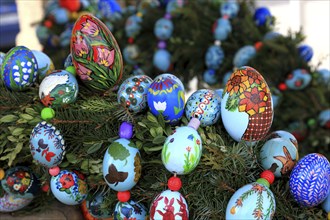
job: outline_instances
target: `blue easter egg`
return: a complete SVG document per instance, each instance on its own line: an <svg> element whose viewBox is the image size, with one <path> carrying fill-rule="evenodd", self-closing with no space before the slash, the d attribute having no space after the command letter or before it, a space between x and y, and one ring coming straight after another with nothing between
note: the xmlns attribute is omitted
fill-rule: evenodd
<svg viewBox="0 0 330 220"><path fill-rule="evenodd" d="M312 79L312 78L309 72L308 72L304 69L295 69L293 72L288 75L286 81L285 79L285 83L289 89L296 90L301 90L307 87L310 83Z"/></svg>
<svg viewBox="0 0 330 220"><path fill-rule="evenodd" d="M71 52L66 58L64 62L64 68L67 68L69 66L74 66L73 62L72 61L72 57Z"/></svg>
<svg viewBox="0 0 330 220"><path fill-rule="evenodd" d="M64 8L56 8L50 12L51 16L54 18L55 22L56 23L60 25L66 24L69 20L69 15L68 11Z"/></svg>
<svg viewBox="0 0 330 220"><path fill-rule="evenodd" d="M33 199L34 198L21 198L11 194L5 192L0 199L0 213L3 212L12 212L17 211L27 206Z"/></svg>
<svg viewBox="0 0 330 220"><path fill-rule="evenodd" d="M295 165L299 158L298 154L298 150L295 145L291 142L285 139L279 138L274 138L265 142L265 143L261 149L260 154L260 158L262 167L266 170L271 170L276 177L280 177L288 175L291 171Z"/></svg>
<svg viewBox="0 0 330 220"><path fill-rule="evenodd" d="M113 15L113 14L117 13L121 13L121 8L120 4L116 1L108 0L99 0L98 3L98 7L99 11L104 18L110 19Z"/></svg>
<svg viewBox="0 0 330 220"><path fill-rule="evenodd" d="M277 130L272 132L267 136L267 140L269 140L275 138L279 138L284 139L291 142L298 150L298 142L294 135L287 131L281 130Z"/></svg>
<svg viewBox="0 0 330 220"><path fill-rule="evenodd" d="M230 199L227 205L226 212L226 219L234 219L232 220L241 219L256 219L254 220L260 219L260 216L263 216L263 219L272 219L275 213L276 205L275 197L270 189L262 184L257 182L253 182L255 183L248 184L242 187L236 191Z"/></svg>
<svg viewBox="0 0 330 220"><path fill-rule="evenodd" d="M42 45L46 45L47 42L50 36L50 30L46 27L42 25L38 25L36 29L36 34L39 41Z"/></svg>
<svg viewBox="0 0 330 220"><path fill-rule="evenodd" d="M3 80L6 87L14 91L22 91L28 88L36 81L38 69L38 65L35 57L31 50L23 46L16 46L6 53L5 57L1 66L0 77Z"/></svg>
<svg viewBox="0 0 330 220"><path fill-rule="evenodd" d="M326 110L321 111L318 117L319 124L323 127L330 128L330 109L326 109Z"/></svg>
<svg viewBox="0 0 330 220"><path fill-rule="evenodd" d="M153 57L153 63L155 67L162 71L166 71L170 68L171 62L171 56L169 52L167 50L163 49L158 49L155 53Z"/></svg>
<svg viewBox="0 0 330 220"><path fill-rule="evenodd" d="M295 200L300 206L307 207L313 207L318 205L324 201L329 194L330 190L330 164L326 157L320 154L316 153L312 153L305 156L299 160L297 164L293 169L291 173L289 183L290 191Z"/></svg>
<svg viewBox="0 0 330 220"><path fill-rule="evenodd" d="M169 78L173 80L180 85L183 89L184 91L184 86L181 80L176 76L172 74L168 73L164 73L160 75L163 75L161 76L165 78Z"/></svg>
<svg viewBox="0 0 330 220"><path fill-rule="evenodd" d="M154 31L155 36L160 40L165 40L169 39L172 35L173 29L173 24L171 20L164 18L160 18L162 19L158 19L155 24Z"/></svg>
<svg viewBox="0 0 330 220"><path fill-rule="evenodd" d="M230 22L228 19L219 18L219 19L215 22L213 32L215 40L219 40L222 41L227 39L229 34L231 33L232 29Z"/></svg>
<svg viewBox="0 0 330 220"><path fill-rule="evenodd" d="M72 74L65 70L58 70L53 72L49 75L44 78L40 85L39 90L39 96L42 103L46 106L63 106L75 102L78 94L78 83L76 79Z"/></svg>
<svg viewBox="0 0 330 220"><path fill-rule="evenodd" d="M329 194L322 204L322 208L323 208L325 212L330 213L330 194Z"/></svg>
<svg viewBox="0 0 330 220"><path fill-rule="evenodd" d="M321 69L317 71L318 77L318 82L329 86L330 82L330 71L327 69Z"/></svg>
<svg viewBox="0 0 330 220"><path fill-rule="evenodd" d="M64 157L65 151L65 142L59 130L56 129L52 124L42 121L35 126L31 133L30 138L30 148L33 159L43 166L49 168L59 165Z"/></svg>
<svg viewBox="0 0 330 220"><path fill-rule="evenodd" d="M59 43L61 47L66 48L64 47L69 47L70 45L72 33L73 25L68 25L62 33L60 34L59 39L60 39Z"/></svg>
<svg viewBox="0 0 330 220"><path fill-rule="evenodd" d="M196 118L200 120L201 126L209 126L214 124L219 120L220 116L221 109L220 105L221 101L221 97L214 91L209 89L202 89L194 92L188 99L185 106L185 114L188 120L189 119Z"/></svg>
<svg viewBox="0 0 330 220"><path fill-rule="evenodd" d="M49 57L49 56L44 53L40 51L34 50L32 50L32 52L38 64L38 81L40 82L48 75L55 70L55 67L52 61Z"/></svg>
<svg viewBox="0 0 330 220"><path fill-rule="evenodd" d="M147 98L148 105L150 110L153 115L157 116L160 114L162 115L167 123L174 124L180 120L183 115L184 111L185 97L184 92L184 88L175 80L166 75L160 75L155 78L153 82L150 86L148 91Z"/></svg>
<svg viewBox="0 0 330 220"><path fill-rule="evenodd" d="M56 176L52 176L51 178L50 185L51 191L55 198L61 202L62 203L68 205L76 205L80 204L86 199L88 190L87 188L87 184L82 177L75 172L70 171L66 170L61 170L59 174Z"/></svg>
<svg viewBox="0 0 330 220"><path fill-rule="evenodd" d="M135 186L139 179L141 175L141 157L139 151L136 147L132 141L122 138L116 140L110 145L105 153L103 160L103 176L106 182L112 190L121 191L131 190Z"/></svg>
<svg viewBox="0 0 330 220"><path fill-rule="evenodd" d="M281 34L277 32L269 31L271 32L267 32L263 38L265 40L272 40L276 38L281 36Z"/></svg>
<svg viewBox="0 0 330 220"><path fill-rule="evenodd" d="M137 59L140 53L139 50L138 46L135 44L130 44L126 46L123 51L123 55L124 59L128 64L135 65L137 63Z"/></svg>
<svg viewBox="0 0 330 220"><path fill-rule="evenodd" d="M112 216L113 212L108 209L110 208L105 208L104 201L105 203L104 195L100 194L102 193L97 193L97 194L91 197L86 199L86 207L89 212L93 217L98 218L107 218Z"/></svg>
<svg viewBox="0 0 330 220"><path fill-rule="evenodd" d="M147 214L147 210L145 206L141 203L136 203L135 201L131 200L127 201L129 202L118 202L115 207L114 215L114 219L116 220L127 219L142 219L140 220L146 219Z"/></svg>
<svg viewBox="0 0 330 220"><path fill-rule="evenodd" d="M136 15L131 15L126 21L125 28L125 32L127 37L133 37L139 34L140 30L141 30L141 26L142 18Z"/></svg>
<svg viewBox="0 0 330 220"><path fill-rule="evenodd" d="M219 68L223 61L224 57L224 53L221 47L216 45L214 45L209 47L206 53L205 60L206 65L208 69L215 69L213 70L219 69Z"/></svg>
<svg viewBox="0 0 330 220"><path fill-rule="evenodd" d="M184 3L184 1L172 0L170 0L167 4L166 9L166 13L172 13L179 9L180 8L182 8Z"/></svg>
<svg viewBox="0 0 330 220"><path fill-rule="evenodd" d="M204 73L203 75L203 79L207 84L212 85L216 84L217 82L217 75L215 74L215 70L211 69L207 69Z"/></svg>
<svg viewBox="0 0 330 220"><path fill-rule="evenodd" d="M258 25L256 26L262 26L266 24L269 19L271 19L272 16L271 13L268 8L264 7L259 7L261 8L257 8L254 14L253 20L254 19L256 24Z"/></svg>
<svg viewBox="0 0 330 220"><path fill-rule="evenodd" d="M130 110L131 110L135 112L140 112L146 109L147 105L147 95L148 89L152 82L151 78L145 75L135 75L137 76L132 76L127 79L123 82L119 88L117 95L117 98L118 102L124 105Z"/></svg>
<svg viewBox="0 0 330 220"><path fill-rule="evenodd" d="M247 65L250 60L256 55L256 49L252 46L250 44L239 49L236 53L234 57L233 63L235 67L241 67Z"/></svg>
<svg viewBox="0 0 330 220"><path fill-rule="evenodd" d="M311 47L307 45L302 45L298 47L298 51L300 56L305 62L308 62L312 59L313 55L313 51L312 47Z"/></svg>
<svg viewBox="0 0 330 220"><path fill-rule="evenodd" d="M228 16L228 18L233 18L237 16L239 9L239 4L234 0L233 1L229 1L222 3L221 7L220 8L220 14L223 16Z"/></svg>

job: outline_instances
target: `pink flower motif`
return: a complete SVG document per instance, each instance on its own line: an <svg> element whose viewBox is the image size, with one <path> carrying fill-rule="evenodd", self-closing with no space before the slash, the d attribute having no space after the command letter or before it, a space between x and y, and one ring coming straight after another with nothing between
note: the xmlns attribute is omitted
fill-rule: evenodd
<svg viewBox="0 0 330 220"><path fill-rule="evenodd" d="M191 151L191 147L189 146L185 148L187 149L186 150L189 152Z"/></svg>
<svg viewBox="0 0 330 220"><path fill-rule="evenodd" d="M112 66L112 65L114 61L115 52L114 49L110 50L108 48L104 48L98 47L97 50L97 63L101 65L103 65L107 67Z"/></svg>
<svg viewBox="0 0 330 220"><path fill-rule="evenodd" d="M81 80L92 80L92 78L90 76L92 71L84 66L78 63L77 74L80 76Z"/></svg>
<svg viewBox="0 0 330 220"><path fill-rule="evenodd" d="M85 20L87 21L81 24L84 27L81 30L82 33L88 35L95 37L96 36L99 34L99 29L97 24L92 21L88 19Z"/></svg>
<svg viewBox="0 0 330 220"><path fill-rule="evenodd" d="M74 43L74 50L77 55L81 57L85 54L88 54L89 50L86 42L84 38L83 37L78 35L77 37L76 35L76 41Z"/></svg>

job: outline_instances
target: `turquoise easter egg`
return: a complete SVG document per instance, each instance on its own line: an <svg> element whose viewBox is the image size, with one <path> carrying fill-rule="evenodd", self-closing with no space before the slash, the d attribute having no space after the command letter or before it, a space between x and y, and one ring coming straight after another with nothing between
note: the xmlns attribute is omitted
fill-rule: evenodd
<svg viewBox="0 0 330 220"><path fill-rule="evenodd" d="M172 34L174 27L172 21L169 19L163 18L161 18L157 20L155 24L154 31L155 36L160 40L168 40L172 35Z"/></svg>
<svg viewBox="0 0 330 220"><path fill-rule="evenodd" d="M141 203L137 203L132 200L127 201L129 202L118 202L115 207L114 215L114 219L119 219L117 220L126 219L134 219L138 220L139 219L143 220L146 219L147 211L146 207Z"/></svg>
<svg viewBox="0 0 330 220"><path fill-rule="evenodd" d="M38 82L40 82L48 75L55 70L55 69L54 65L52 61L49 57L49 56L44 53L40 51L34 50L32 50L32 52L35 57L38 64Z"/></svg>
<svg viewBox="0 0 330 220"><path fill-rule="evenodd" d="M296 90L301 90L307 87L310 83L312 79L312 78L311 74L304 69L295 69L293 72L288 75L286 81L285 79L285 83L289 89Z"/></svg>
<svg viewBox="0 0 330 220"><path fill-rule="evenodd" d="M153 63L156 68L162 71L166 71L169 70L171 63L171 54L165 49L158 49L155 53L153 57Z"/></svg>
<svg viewBox="0 0 330 220"><path fill-rule="evenodd" d="M55 198L61 202L62 203L68 205L76 205L80 204L86 199L87 195L87 191L88 191L86 182L84 181L83 176L75 172L70 171L66 170L61 170L59 174L56 176L52 176L51 178L50 185L51 191Z"/></svg>
<svg viewBox="0 0 330 220"><path fill-rule="evenodd" d="M254 183L248 184L242 187L235 192L230 199L227 205L226 212L226 219L231 219L235 220L240 219L253 219L257 220L261 218L259 217L263 215L263 219L271 219L274 217L276 204L274 195L270 189L262 184L255 182Z"/></svg>
<svg viewBox="0 0 330 220"><path fill-rule="evenodd" d="M31 133L30 138L30 148L33 159L43 166L49 168L56 166L60 164L64 156L65 152L65 142L59 130L56 129L52 124L42 121L35 126Z"/></svg>
<svg viewBox="0 0 330 220"><path fill-rule="evenodd" d="M27 89L36 81L38 70L38 66L37 61L32 51L27 48L23 46L16 46L6 53L3 62L1 66L0 76L4 83L7 88L14 91L22 91Z"/></svg>
<svg viewBox="0 0 330 220"><path fill-rule="evenodd" d="M137 45L135 44L130 44L126 46L123 51L123 55L124 59L128 64L135 65L137 63L137 59L140 53Z"/></svg>
<svg viewBox="0 0 330 220"><path fill-rule="evenodd" d="M220 18L219 19L218 18L214 24L213 29L214 39L217 40L222 41L227 39L229 34L231 33L232 29L230 21L228 19Z"/></svg>
<svg viewBox="0 0 330 220"><path fill-rule="evenodd" d="M254 47L250 45L247 45L239 49L236 53L234 57L233 64L234 66L239 68L240 67L247 65L250 60L256 55L256 51L255 47Z"/></svg>
<svg viewBox="0 0 330 220"><path fill-rule="evenodd" d="M46 106L62 106L73 103L76 99L78 94L78 83L75 77L69 72L65 70L58 70L53 72L49 75L44 78L41 83L39 89L39 96L42 103Z"/></svg>
<svg viewBox="0 0 330 220"><path fill-rule="evenodd" d="M215 69L213 70L219 69L221 64L222 64L224 58L224 54L223 50L220 46L214 45L212 46L210 46L207 51L205 57L205 63L208 69Z"/></svg>
<svg viewBox="0 0 330 220"><path fill-rule="evenodd" d="M141 175L141 157L139 151L136 147L132 141L122 138L116 140L110 145L105 153L103 160L103 176L106 182L111 189L118 191L124 191L132 189L138 181Z"/></svg>
<svg viewBox="0 0 330 220"><path fill-rule="evenodd" d="M164 76L163 74L156 77L153 82L150 86L148 90L147 98L147 102L150 110L153 115L157 116L160 114L162 115L167 123L174 124L178 122L181 118L183 116L185 103L184 88L175 80L166 75Z"/></svg>
<svg viewBox="0 0 330 220"><path fill-rule="evenodd" d="M5 192L0 199L0 212L12 212L17 211L27 206L33 199L31 198L24 198L18 197L12 194L7 193Z"/></svg>
<svg viewBox="0 0 330 220"><path fill-rule="evenodd" d="M272 132L267 136L267 140L269 140L275 138L281 138L291 142L298 150L298 142L294 135L287 131L281 130L277 130Z"/></svg>
<svg viewBox="0 0 330 220"><path fill-rule="evenodd" d="M91 215L96 218L107 218L112 216L113 212L108 209L105 204L105 199L103 194L102 193L98 193L95 195L91 196L91 198L87 198L86 201L86 207Z"/></svg>

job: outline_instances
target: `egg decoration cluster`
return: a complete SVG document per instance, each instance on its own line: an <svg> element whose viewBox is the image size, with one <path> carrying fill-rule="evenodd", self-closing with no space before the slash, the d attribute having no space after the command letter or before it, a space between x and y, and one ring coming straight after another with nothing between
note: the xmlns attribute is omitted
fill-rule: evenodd
<svg viewBox="0 0 330 220"><path fill-rule="evenodd" d="M148 89L152 82L152 79L146 75L135 75L137 76L132 76L128 78L123 82L119 88L117 95L117 98L118 102L124 105L130 110L134 112L140 112L146 109L147 107L147 95Z"/></svg>
<svg viewBox="0 0 330 220"><path fill-rule="evenodd" d="M114 219L119 219L117 220L124 219L146 219L147 214L147 210L145 206L141 203L138 203L132 200L127 201L129 202L118 202L115 207L114 215Z"/></svg>
<svg viewBox="0 0 330 220"><path fill-rule="evenodd" d="M15 91L23 91L27 89L34 84L37 78L38 68L38 64L36 59L32 51L26 47L22 46L16 46L7 52L3 60L1 67L0 76L3 81L5 86L9 89Z"/></svg>
<svg viewBox="0 0 330 220"><path fill-rule="evenodd" d="M83 83L90 89L100 92L104 92L114 87L121 78L123 70L123 62L120 49L115 39L104 23L92 15L88 14L84 14L78 18L73 28L70 47L71 51L72 59L74 65L77 73Z"/></svg>
<svg viewBox="0 0 330 220"><path fill-rule="evenodd" d="M329 175L330 168L330 164L327 158L321 154L315 153L311 153L301 158L293 169L290 176L289 185L291 194L295 200L300 206L307 207L313 207L318 205L322 203L330 193L330 173Z"/></svg>
<svg viewBox="0 0 330 220"><path fill-rule="evenodd" d="M61 170L58 175L54 176L51 177L50 186L52 193L56 199L63 203L63 204L70 205L76 205L80 204L86 199L87 195L87 184L85 181L83 176L77 172L65 170Z"/></svg>
<svg viewBox="0 0 330 220"><path fill-rule="evenodd" d="M91 215L96 218L106 218L111 217L113 213L110 209L102 207L104 206L104 195L101 193L97 193L97 194L92 196L91 198L87 198L86 201L86 207L90 215Z"/></svg>
<svg viewBox="0 0 330 220"><path fill-rule="evenodd" d="M254 142L263 139L267 134L271 126L273 119L273 108L270 89L262 76L258 71L251 67L243 66L232 73L223 92L223 95L221 103L221 115L224 126L227 131L232 138L237 141L245 141Z"/></svg>
<svg viewBox="0 0 330 220"><path fill-rule="evenodd" d="M30 204L30 202L34 199L32 198L24 198L18 197L12 194L5 192L1 198L0 196L0 212L12 212L17 211L25 207Z"/></svg>
<svg viewBox="0 0 330 220"><path fill-rule="evenodd" d="M312 79L312 77L310 73L307 70L303 69L295 69L293 72L288 75L285 81L286 86L290 89L295 90L301 90L307 87L310 83Z"/></svg>
<svg viewBox="0 0 330 220"><path fill-rule="evenodd" d="M219 120L221 111L221 106L220 108L221 100L221 96L216 93L215 91L208 89L202 89L194 92L188 99L185 106L185 114L188 120L192 119L194 117L198 119L203 127L208 126L215 124Z"/></svg>
<svg viewBox="0 0 330 220"><path fill-rule="evenodd" d="M184 111L185 102L184 87L182 86L182 82L180 83L176 80L169 74L164 74L166 75L160 74L162 75L157 76L151 84L148 90L147 97L147 102L150 110L153 115L157 116L160 114L164 117L165 121L170 124L174 124L178 122L182 118Z"/></svg>
<svg viewBox="0 0 330 220"><path fill-rule="evenodd" d="M40 82L48 75L55 70L55 66L54 66L53 62L48 55L40 51L36 50L32 50L32 52L38 64L38 76L37 81Z"/></svg>

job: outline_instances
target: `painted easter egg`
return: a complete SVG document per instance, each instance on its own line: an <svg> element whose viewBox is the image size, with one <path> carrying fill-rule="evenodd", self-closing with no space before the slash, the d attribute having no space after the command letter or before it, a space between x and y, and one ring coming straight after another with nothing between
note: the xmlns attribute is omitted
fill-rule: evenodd
<svg viewBox="0 0 330 220"><path fill-rule="evenodd" d="M155 67L162 71L166 71L170 68L171 62L171 54L165 49L158 49L155 53L153 57L153 63Z"/></svg>
<svg viewBox="0 0 330 220"><path fill-rule="evenodd" d="M287 131L281 130L277 130L272 132L267 136L267 140L269 140L275 138L281 138L291 142L298 150L298 142L294 135Z"/></svg>
<svg viewBox="0 0 330 220"><path fill-rule="evenodd" d="M220 8L220 12L222 16L225 16L229 18L233 18L237 16L239 9L239 4L235 1L227 1L222 3Z"/></svg>
<svg viewBox="0 0 330 220"><path fill-rule="evenodd" d="M59 38L59 42L60 46L64 48L69 47L71 40L71 35L73 26L74 25L70 24L68 25L67 25L63 32L60 34Z"/></svg>
<svg viewBox="0 0 330 220"><path fill-rule="evenodd" d="M130 44L126 46L123 51L123 56L125 60L128 64L135 65L137 63L137 59L140 53L139 50L138 46L135 44Z"/></svg>
<svg viewBox="0 0 330 220"><path fill-rule="evenodd" d="M162 77L164 77L169 78L173 80L177 83L183 88L184 88L184 86L181 80L176 76L170 73L164 73L160 75L162 75Z"/></svg>
<svg viewBox="0 0 330 220"><path fill-rule="evenodd" d="M141 29L142 18L141 17L134 14L127 18L125 26L125 32L127 37L134 37L140 33Z"/></svg>
<svg viewBox="0 0 330 220"><path fill-rule="evenodd" d="M1 70L1 66L4 60L6 54L5 53L0 51L0 68Z"/></svg>
<svg viewBox="0 0 330 220"><path fill-rule="evenodd" d="M218 81L217 76L215 70L211 69L208 69L204 71L203 75L203 79L207 84L212 85L216 84Z"/></svg>
<svg viewBox="0 0 330 220"><path fill-rule="evenodd" d="M122 10L120 5L119 2L110 0L99 0L98 3L98 9L103 17L107 19L111 19L115 14L121 13Z"/></svg>
<svg viewBox="0 0 330 220"><path fill-rule="evenodd" d="M175 80L166 75L165 76L161 74L155 78L152 84L150 85L147 96L147 102L150 110L153 115L158 116L160 113L164 118L167 123L174 124L178 122L181 118L183 116L184 110L185 101L184 88Z"/></svg>
<svg viewBox="0 0 330 220"><path fill-rule="evenodd" d="M228 35L231 33L232 29L230 21L228 19L220 18L214 23L213 28L214 39L222 41L227 39Z"/></svg>
<svg viewBox="0 0 330 220"><path fill-rule="evenodd" d="M34 50L32 50L32 52L38 64L38 81L40 82L48 75L55 70L54 64L53 63L49 56L44 53L40 51Z"/></svg>
<svg viewBox="0 0 330 220"><path fill-rule="evenodd" d="M141 175L141 157L139 151L136 147L132 141L122 138L116 140L110 145L105 153L103 161L103 176L106 182L111 189L118 191L124 191L132 189L138 181Z"/></svg>
<svg viewBox="0 0 330 220"><path fill-rule="evenodd" d="M54 197L64 204L69 205L77 205L81 203L86 199L87 195L87 185L82 175L78 175L77 173L71 171L65 170L61 170L59 174L56 176L52 176L50 183L51 190Z"/></svg>
<svg viewBox="0 0 330 220"><path fill-rule="evenodd" d="M123 82L119 88L117 95L117 99L119 103L121 103L126 106L129 110L131 110L135 112L140 112L146 109L147 105L147 95L148 89L152 82L151 78L145 75L135 75L137 76L132 76L127 79Z"/></svg>
<svg viewBox="0 0 330 220"><path fill-rule="evenodd" d="M280 177L288 175L291 171L295 165L299 158L298 153L298 149L290 141L280 138L274 138L265 142L265 143L261 149L260 154L260 158L262 167L266 170L271 170L276 177Z"/></svg>
<svg viewBox="0 0 330 220"><path fill-rule="evenodd" d="M312 153L305 156L301 159L298 162L291 172L289 183L290 191L295 200L300 206L307 207L311 207L316 206L323 202L329 194L330 190L330 164L326 157L320 154L316 153Z"/></svg>
<svg viewBox="0 0 330 220"><path fill-rule="evenodd" d="M233 64L234 66L239 68L240 67L247 65L250 60L256 55L256 51L255 47L254 47L250 45L247 45L239 49L236 53L234 57Z"/></svg>
<svg viewBox="0 0 330 220"><path fill-rule="evenodd" d="M126 219L139 219L143 220L146 219L147 211L146 207L141 203L137 203L132 200L127 201L129 202L118 202L115 207L114 215L114 219L119 219L117 220Z"/></svg>
<svg viewBox="0 0 330 220"><path fill-rule="evenodd" d="M16 196L12 194L9 194L5 192L1 198L0 196L0 212L12 212L17 211L27 206L33 199L34 198L21 198Z"/></svg>
<svg viewBox="0 0 330 220"><path fill-rule="evenodd" d="M104 201L105 201L104 196L102 193L97 193L97 194L92 196L91 198L87 198L86 201L86 207L88 211L93 217L98 218L106 218L111 217L113 213L109 208L105 206Z"/></svg>
<svg viewBox="0 0 330 220"><path fill-rule="evenodd" d="M73 103L76 99L78 94L78 83L75 77L69 72L65 70L56 70L58 71L53 71L50 75L46 76L42 81L39 88L39 96L42 103L46 106L62 106Z"/></svg>
<svg viewBox="0 0 330 220"><path fill-rule="evenodd" d="M56 166L60 164L64 156L65 152L65 142L59 130L56 129L52 124L42 121L35 126L31 133L30 140L30 148L33 159L43 166L50 168Z"/></svg>
<svg viewBox="0 0 330 220"><path fill-rule="evenodd" d="M183 7L184 3L184 1L181 1L171 0L167 3L166 8L166 13L170 13L169 14L173 13L179 9Z"/></svg>
<svg viewBox="0 0 330 220"><path fill-rule="evenodd" d="M189 211L187 203L185 199L181 194L181 193L177 191L166 190L161 193L155 197L150 208L150 216L149 216L151 220L166 219L172 219L185 220L189 219Z"/></svg>
<svg viewBox="0 0 330 220"><path fill-rule="evenodd" d="M309 62L312 59L313 55L313 51L312 47L311 47L308 45L302 45L298 47L298 52L300 56L305 62Z"/></svg>
<svg viewBox="0 0 330 220"><path fill-rule="evenodd" d="M194 92L188 99L185 106L185 114L187 118L189 120L194 117L195 118L199 119L201 126L207 126L215 124L219 119L220 117L221 109L220 105L221 101L221 97L214 91L209 89L202 89Z"/></svg>
<svg viewBox="0 0 330 220"><path fill-rule="evenodd" d="M319 69L321 70L317 70L316 73L318 83L326 85L328 85L328 88L330 88L330 73L329 69ZM0 65L1 67L1 63Z"/></svg>
<svg viewBox="0 0 330 220"><path fill-rule="evenodd" d="M205 57L205 63L208 69L215 69L213 70L219 69L219 68L223 61L224 57L224 53L221 47L220 47L216 45L212 45L214 46L210 46L207 51Z"/></svg>
<svg viewBox="0 0 330 220"><path fill-rule="evenodd" d="M226 212L226 219L234 219L232 220L241 219L256 219L254 220L260 219L260 216L263 216L263 219L271 219L274 217L276 205L275 198L272 192L269 188L258 182L253 182L255 183L248 184L242 187L236 191L230 199L227 205Z"/></svg>
<svg viewBox="0 0 330 220"><path fill-rule="evenodd" d="M324 127L330 129L330 109L326 109L326 110L321 111L318 117L318 120L321 127Z"/></svg>
<svg viewBox="0 0 330 220"><path fill-rule="evenodd" d="M285 83L289 89L296 90L300 90L306 88L310 83L312 79L312 77L307 70L303 69L297 69L295 70L287 76L287 78L285 81Z"/></svg>
<svg viewBox="0 0 330 220"><path fill-rule="evenodd" d="M268 32L264 35L263 40L272 40L277 38L283 35L280 34L280 33L272 31Z"/></svg>
<svg viewBox="0 0 330 220"><path fill-rule="evenodd" d="M322 208L323 208L325 212L330 213L330 192L329 194L325 200L324 200L322 204Z"/></svg>
<svg viewBox="0 0 330 220"><path fill-rule="evenodd" d="M28 167L18 166L8 169L6 172L5 178L1 180L1 184L4 190L9 194L11 194L17 197L31 199L40 191L40 186L39 181L36 177Z"/></svg>
<svg viewBox="0 0 330 220"><path fill-rule="evenodd" d="M38 69L38 65L35 57L31 50L23 46L16 46L7 52L4 58L3 62L1 66L0 76L4 82L5 86L9 89L16 91L22 91L28 88L36 81Z"/></svg>
<svg viewBox="0 0 330 220"><path fill-rule="evenodd" d="M258 25L256 26L262 26L266 24L271 21L271 17L272 17L271 13L268 8L264 7L259 7L261 8L257 8L254 14L253 19L254 19L256 24Z"/></svg>
<svg viewBox="0 0 330 220"><path fill-rule="evenodd" d="M122 77L123 67L123 62L120 49L113 35L101 21L92 15L88 14L83 14L77 20L72 31L71 44L70 49L71 47L72 60L77 72L77 74L85 85L91 89L100 92L104 92L114 87Z"/></svg>
<svg viewBox="0 0 330 220"><path fill-rule="evenodd" d="M265 80L259 72L251 67L244 66L233 72L225 87L221 103L221 116L225 128L231 137L238 142L242 140L252 142L258 141L264 138L271 126L273 119L273 109L270 90Z"/></svg>
<svg viewBox="0 0 330 220"><path fill-rule="evenodd" d="M169 39L172 35L173 29L174 29L172 21L169 19L163 18L156 20L154 31L155 36L160 40L165 40Z"/></svg>

